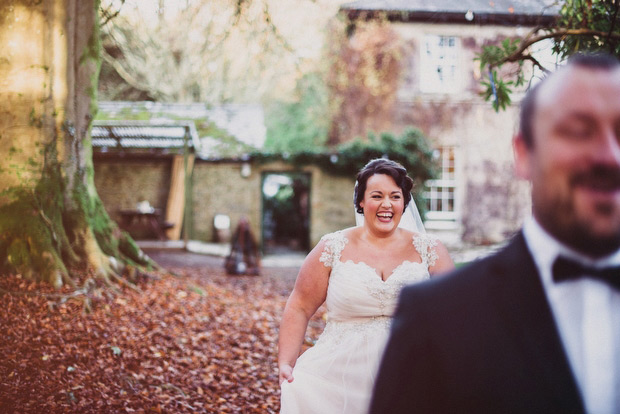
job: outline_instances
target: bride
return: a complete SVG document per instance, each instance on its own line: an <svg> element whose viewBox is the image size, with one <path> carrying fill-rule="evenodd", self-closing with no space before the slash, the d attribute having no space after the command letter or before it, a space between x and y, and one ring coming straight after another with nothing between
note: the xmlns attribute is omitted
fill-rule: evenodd
<svg viewBox="0 0 620 414"><path fill-rule="evenodd" d="M401 289L406 284L423 281L454 267L446 249L439 241L425 234L421 224L414 232L398 226L404 213L409 223L417 210L410 201L413 182L401 164L385 159L376 159L371 161L358 173L354 196L356 210L362 219L360 225L325 235L305 259L284 310L280 328L278 363L281 388L281 414L307 414L366 413L380 359L386 343L392 315ZM314 346L299 356L309 319L325 301L328 318L324 331Z"/></svg>

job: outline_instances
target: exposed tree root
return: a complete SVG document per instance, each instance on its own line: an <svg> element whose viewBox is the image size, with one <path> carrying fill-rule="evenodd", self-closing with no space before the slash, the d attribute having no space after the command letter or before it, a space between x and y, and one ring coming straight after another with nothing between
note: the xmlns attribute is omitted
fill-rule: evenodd
<svg viewBox="0 0 620 414"><path fill-rule="evenodd" d="M73 279L65 272L61 272L61 275L63 282L74 288L77 288L77 285Z"/></svg>
<svg viewBox="0 0 620 414"><path fill-rule="evenodd" d="M136 285L121 277L114 273L111 273L110 276L116 281L120 284L125 286L137 292L141 292L141 289L136 286Z"/></svg>

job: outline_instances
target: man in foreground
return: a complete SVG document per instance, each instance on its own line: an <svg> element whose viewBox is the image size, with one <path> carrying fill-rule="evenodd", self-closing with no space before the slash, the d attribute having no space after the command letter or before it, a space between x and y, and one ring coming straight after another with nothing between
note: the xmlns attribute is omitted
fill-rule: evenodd
<svg viewBox="0 0 620 414"><path fill-rule="evenodd" d="M616 58L603 55L580 55L532 89L522 103L520 126L514 144L517 174L531 182L533 215L504 250L456 271L447 277L406 288L402 292L371 403L370 413L620 413L620 63Z"/></svg>

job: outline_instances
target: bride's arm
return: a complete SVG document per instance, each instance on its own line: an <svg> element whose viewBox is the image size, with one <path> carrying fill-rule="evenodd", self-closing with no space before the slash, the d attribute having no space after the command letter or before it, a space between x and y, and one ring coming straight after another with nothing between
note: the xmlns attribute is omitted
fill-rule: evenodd
<svg viewBox="0 0 620 414"><path fill-rule="evenodd" d="M331 269L327 267L319 260L324 247L324 241L321 241L308 255L304 261L297 277L294 288L286 303L280 326L278 348L279 384L285 381L293 382L292 370L299 355L309 320L325 300L327 290L329 274Z"/></svg>
<svg viewBox="0 0 620 414"><path fill-rule="evenodd" d="M437 255L437 259L433 266L429 267L429 271L432 277L436 277L437 275L441 275L455 268L455 266L445 246L439 241L437 241L437 244L434 248Z"/></svg>

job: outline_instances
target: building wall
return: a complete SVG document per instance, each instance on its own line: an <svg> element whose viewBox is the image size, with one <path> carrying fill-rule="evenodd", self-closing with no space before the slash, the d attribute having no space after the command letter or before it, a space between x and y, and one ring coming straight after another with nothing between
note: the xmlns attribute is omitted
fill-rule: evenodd
<svg viewBox="0 0 620 414"><path fill-rule="evenodd" d="M262 216L261 204L262 200L261 190L262 174L266 172L307 172L311 175L310 198L310 245L314 246L324 234L355 225L353 202L354 177L339 177L324 173L318 168L313 166L298 168L284 163L252 164L250 175L244 178L241 174L242 162L226 162L206 161L198 159L194 165L191 189L191 239L211 242L215 240L214 218L216 214L225 214L230 217L232 231L242 216L246 216L256 237L260 240L262 232L261 224ZM119 209L133 209L139 201L147 200L154 207L165 211L169 193L171 169L171 159L135 160L124 158L112 160L95 157L95 185L103 203L111 217L120 220ZM151 238L152 234L141 233L136 236Z"/></svg>
<svg viewBox="0 0 620 414"><path fill-rule="evenodd" d="M169 192L172 160L163 158L146 160L116 159L100 159L94 158L94 176L95 186L106 209L111 218L119 222L120 218L119 209L135 209L138 202L147 200L153 207L165 212Z"/></svg>
<svg viewBox="0 0 620 414"><path fill-rule="evenodd" d="M253 233L258 239L260 235L260 176L254 169L248 178L241 177L241 163L235 162L205 162L197 160L195 164L192 179L192 196L193 202L192 209L193 239L211 242L215 240L215 230L213 224L214 217L218 214L227 214L231 220L231 232L235 228L240 218L244 215L248 219Z"/></svg>
<svg viewBox="0 0 620 414"><path fill-rule="evenodd" d="M457 207L460 214L452 226L443 224L444 230L434 230L449 244L457 244L463 241L478 244L496 243L504 240L520 227L529 210L528 184L516 178L513 169L512 137L516 131L518 120L518 102L524 93L517 91L513 97L515 103L505 111L495 112L490 102L485 102L479 94L481 76L479 62L474 60L476 52L480 51L483 45L525 32L527 28L446 24L404 23L393 23L403 42L405 52L403 56L404 71L398 95L399 103L394 115L394 121L396 132L412 125L421 129L435 147L454 146L456 155ZM459 39L458 69L460 82L447 93L428 93L421 89L422 72L430 69L422 66L422 51L426 35L453 36Z"/></svg>
<svg viewBox="0 0 620 414"><path fill-rule="evenodd" d="M262 232L261 224L262 216L261 205L262 201L261 186L263 173L278 172L305 172L311 175L310 196L310 245L314 246L324 234L349 226L355 225L354 211L352 202L354 182L353 178L333 176L322 172L319 168L311 166L299 168L283 163L251 164L251 174L244 178L241 174L242 162L207 162L198 160L194 166L193 179L193 237L198 240L213 241L215 237L213 223L216 214L227 214L231 219L231 227L234 228L242 216L246 216L256 237L260 239Z"/></svg>

